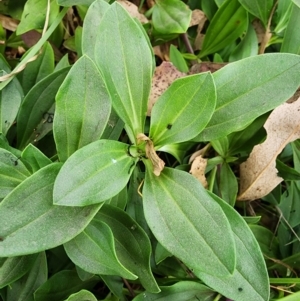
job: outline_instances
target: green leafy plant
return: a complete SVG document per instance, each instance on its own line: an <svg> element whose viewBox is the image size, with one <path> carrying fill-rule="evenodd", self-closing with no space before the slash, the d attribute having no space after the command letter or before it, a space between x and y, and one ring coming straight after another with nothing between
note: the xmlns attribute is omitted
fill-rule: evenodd
<svg viewBox="0 0 300 301"><path fill-rule="evenodd" d="M272 242L272 233L261 226L249 226L250 221L257 222L260 218L244 218L233 208L237 195L237 180L230 164L239 160L238 155L250 152L253 146L264 139L265 132L261 131L267 113L289 99L299 87L300 58L297 54L279 53L248 57L241 46L231 53L231 57L247 58L231 63L214 73L204 72L177 79L160 95L151 112L151 116L147 117L147 107L155 65L151 44L145 29L118 3L109 4L103 0L89 1L57 1L61 5L90 4L85 17L82 30L77 31L77 37L83 43L77 47L80 58L70 67L63 59L55 68L53 51L49 44L45 44L38 60L28 65L18 78L10 77L1 84L0 121L1 130L0 143L0 295L3 300L98 300L100 295L94 288L101 280L109 289L106 300L125 300L123 281L128 287L127 295L135 289L133 300L219 300L223 297L233 300L266 301L270 299L270 282L268 271L286 272L277 262L265 261L263 254L269 258L278 257L278 244L270 250L266 242L259 239L267 237ZM268 0L256 7L248 1L215 1L220 7L210 22L199 58L206 57L220 50L246 32L245 40L252 40L253 32L247 30L249 13L258 16L266 27L271 4ZM157 1L152 12L154 30L163 34L179 34L187 31L190 15L189 9L181 1ZM208 190L191 174L185 171L184 158L188 148L208 142L217 155L210 159L207 171L211 171ZM268 200L281 199L275 207L285 213L294 205L293 200L299 189L293 182L286 188L292 196L265 196ZM280 225L278 239L282 243L282 253L286 252L285 265L294 265L299 253L291 254L284 248L286 227ZM39 44L52 34L66 9L59 13L57 4L53 1L52 24ZM286 166L283 157L279 160L280 171L289 179L299 179L299 174ZM29 23L23 15L19 32L40 27L41 19L37 24ZM299 167L299 142L291 144L295 167ZM39 49L37 44L23 57L23 63L27 63ZM10 70L1 57L1 67L6 75ZM54 276L47 280L47 263L52 261L50 273ZM282 48L295 49L286 38ZM28 1L23 13L30 12L32 2ZM296 227L299 223L291 215L289 222ZM292 14L296 14L297 6L293 4ZM163 27L164 20L169 20L169 26ZM218 168L220 181L215 180ZM180 15L182 22L175 22Z"/></svg>

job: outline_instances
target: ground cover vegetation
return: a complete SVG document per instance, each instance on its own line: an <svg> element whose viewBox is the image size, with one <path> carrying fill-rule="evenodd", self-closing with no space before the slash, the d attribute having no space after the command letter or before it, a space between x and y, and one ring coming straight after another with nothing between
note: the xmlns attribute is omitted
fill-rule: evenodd
<svg viewBox="0 0 300 301"><path fill-rule="evenodd" d="M300 201L300 104L298 89L300 85L300 2L281 0L196 0L117 1L91 0L5 0L0 2L0 90L0 301L146 300L183 301L239 301L300 301Z"/></svg>

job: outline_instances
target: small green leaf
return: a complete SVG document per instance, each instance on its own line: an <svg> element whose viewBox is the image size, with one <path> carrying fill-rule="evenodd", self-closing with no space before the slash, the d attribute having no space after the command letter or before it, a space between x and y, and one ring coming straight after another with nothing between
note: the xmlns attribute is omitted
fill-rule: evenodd
<svg viewBox="0 0 300 301"><path fill-rule="evenodd" d="M225 1L214 16L206 32L201 51L199 57L201 58L218 51L224 48L233 42L238 38L246 31L248 24L248 17L247 12L240 4L237 0L231 0L229 1Z"/></svg>
<svg viewBox="0 0 300 301"><path fill-rule="evenodd" d="M93 221L98 221L106 223L110 228L113 233L115 240L115 244L117 256L122 264L133 273L138 276L141 283L147 291L154 293L158 293L160 290L151 271L150 264L151 245L148 236L135 220L133 220L130 216L120 209L116 207L104 204L101 209L95 217Z"/></svg>
<svg viewBox="0 0 300 301"><path fill-rule="evenodd" d="M260 301L265 301L269 300L269 280L264 259L259 246L253 234L244 220L233 208L212 193L210 195L221 207L227 217L234 235L234 237L236 248L236 267L232 276L222 277L195 270L194 273L198 277L206 284L228 298L235 300Z"/></svg>
<svg viewBox="0 0 300 301"><path fill-rule="evenodd" d="M187 173L176 169L164 168L159 177L155 176L150 170L147 170L143 191L143 199L145 217L150 228L157 239L166 249L184 262L192 271L197 270L201 270L212 275L216 275L224 277L231 275L235 267L235 246L232 233L228 222L222 210L208 194L201 184L191 175Z"/></svg>
<svg viewBox="0 0 300 301"><path fill-rule="evenodd" d="M66 6L83 5L88 5L88 6L92 4L95 1L93 0L57 0L58 5L62 6Z"/></svg>
<svg viewBox="0 0 300 301"><path fill-rule="evenodd" d="M259 116L273 109L291 97L300 85L300 79L298 75L300 72L300 56L291 54L274 53L256 56L241 60L230 64L224 67L213 74L217 93L217 102L215 111L209 123L199 136L194 139L196 141L210 141L228 135L228 134L242 129Z"/></svg>
<svg viewBox="0 0 300 301"><path fill-rule="evenodd" d="M200 133L209 121L214 111L216 99L216 95L214 83L211 73L208 72L177 79L160 97L154 106L151 115L150 136L156 148L169 144L177 143L190 140Z"/></svg>
<svg viewBox="0 0 300 301"><path fill-rule="evenodd" d="M48 132L52 130L52 126L54 113L54 108L55 96L58 90L69 70L69 68L65 68L51 74L35 85L26 96L22 102L17 118L17 141L19 149L24 149L29 143L33 143L45 136Z"/></svg>
<svg viewBox="0 0 300 301"><path fill-rule="evenodd" d="M94 219L80 234L70 241L63 245L70 259L78 266L90 273L108 275L118 275L124 278L131 279L136 279L137 277L124 267L120 262L117 257L115 249L114 237L112 232L106 224L98 220Z"/></svg>
<svg viewBox="0 0 300 301"><path fill-rule="evenodd" d="M206 286L202 284L196 282L190 281L180 281L169 287L165 286L161 287L161 292L157 294L146 292L140 294L133 299L133 301L157 301L155 300L164 301L171 301L169 300L175 301L190 300L209 301L213 301L216 296L216 292L213 291Z"/></svg>
<svg viewBox="0 0 300 301"><path fill-rule="evenodd" d="M131 130L135 140L138 133L144 133L144 126L147 109L147 105L151 84L151 80L153 72L152 55L152 50L149 46L142 28L134 21L119 3L114 2L107 10L103 17L98 30L98 35L95 42L95 57L97 65L101 72L111 96L113 107L120 117Z"/></svg>
<svg viewBox="0 0 300 301"><path fill-rule="evenodd" d="M76 271L67 270L63 270L53 275L53 276L46 282L37 289L34 294L34 301L45 301L64 300L72 294L76 293L82 289L91 289L95 286L98 281L98 279L93 278L89 280L85 281L81 281L77 275Z"/></svg>
<svg viewBox="0 0 300 301"><path fill-rule="evenodd" d="M170 60L173 64L179 71L187 73L189 70L189 69L185 60L183 56L179 50L172 44L170 46Z"/></svg>
<svg viewBox="0 0 300 301"><path fill-rule="evenodd" d="M102 202L111 198L123 189L129 180L132 170L138 159L131 157L128 153L128 145L117 141L105 140L99 140L82 148L74 153L66 162L59 173L55 182L53 194L54 204L68 206L85 206Z"/></svg>
<svg viewBox="0 0 300 301"><path fill-rule="evenodd" d="M21 160L12 153L6 150L1 148L0 151L0 198L3 198L28 177L30 176L30 173Z"/></svg>
<svg viewBox="0 0 300 301"><path fill-rule="evenodd" d="M32 255L22 256L17 257L1 258L0 259L0 288L2 288L8 285L9 285L20 278L28 272L34 263L37 257L37 253Z"/></svg>
<svg viewBox="0 0 300 301"><path fill-rule="evenodd" d="M156 31L162 34L179 34L184 33L187 31L190 21L192 12L186 4L181 1L177 0L157 0L152 12L152 19L153 25Z"/></svg>
<svg viewBox="0 0 300 301"><path fill-rule="evenodd" d="M70 295L70 297L64 301L97 301L98 299L90 292L86 290L82 290L77 293Z"/></svg>
<svg viewBox="0 0 300 301"><path fill-rule="evenodd" d="M55 206L52 201L52 197L54 181L61 166L58 162L42 168L24 181L7 196L0 204L0 218L1 222L0 235L1 239L0 244L0 257L7 257L16 256L33 253L55 247L68 241L80 233L87 225L95 214L99 209L101 205L97 205L81 208Z"/></svg>
<svg viewBox="0 0 300 301"><path fill-rule="evenodd" d="M54 53L52 47L48 41L43 47L42 51L39 55L36 60L27 64L25 69L18 75L18 79L19 79L23 89L25 96L33 86L41 80L50 75L54 70Z"/></svg>
<svg viewBox="0 0 300 301"><path fill-rule="evenodd" d="M297 29L300 25L300 7L294 4L293 3L291 14L290 13L288 24L284 34L284 38L281 47L280 52L299 54L300 54L300 38L298 32L297 34Z"/></svg>
<svg viewBox="0 0 300 301"><path fill-rule="evenodd" d="M272 8L273 4L273 0L239 0L239 1L247 11L248 11L253 15L260 19L263 23L265 27L267 27L268 19L270 15Z"/></svg>
<svg viewBox="0 0 300 301"><path fill-rule="evenodd" d="M104 130L110 114L111 108L110 98L102 78L93 62L87 56L83 56L74 64L58 91L56 97L56 106L54 122L54 136L59 158L61 162L66 161L75 151L92 142L99 140Z"/></svg>
<svg viewBox="0 0 300 301"><path fill-rule="evenodd" d="M33 29L43 29L46 17L47 8L48 0L38 0L40 1L32 0L28 0L25 5L22 15L21 21L17 28L17 35L20 35ZM55 0L50 0L50 12L49 23L51 24L53 20L59 12L59 6Z"/></svg>
<svg viewBox="0 0 300 301"><path fill-rule="evenodd" d="M98 28L103 17L105 13L110 6L108 3L102 0L99 0L95 1L90 5L84 20L82 38L82 50L83 54L85 54L93 60L95 60L95 41L98 34Z"/></svg>
<svg viewBox="0 0 300 301"><path fill-rule="evenodd" d="M52 161L47 157L37 148L31 144L29 144L24 150L22 153L22 158L25 162L29 164L33 173L46 166L52 163Z"/></svg>

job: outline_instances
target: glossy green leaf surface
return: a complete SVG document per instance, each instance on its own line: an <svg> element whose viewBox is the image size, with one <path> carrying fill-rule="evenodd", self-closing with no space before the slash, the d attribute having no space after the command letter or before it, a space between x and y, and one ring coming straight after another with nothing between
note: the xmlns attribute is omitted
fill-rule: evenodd
<svg viewBox="0 0 300 301"><path fill-rule="evenodd" d="M273 109L285 101L292 96L300 84L300 79L298 75L300 71L300 56L291 54L279 54L274 53L251 57L237 62L232 63L224 67L213 74L217 93L217 102L215 111L210 121L201 134L194 139L198 141L207 141L217 139L235 131L241 130L256 118Z"/></svg>
<svg viewBox="0 0 300 301"><path fill-rule="evenodd" d="M190 300L209 301L213 301L216 295L216 293L204 285L196 282L190 281L180 281L175 284L171 286L167 287L161 287L161 292L157 294L153 294L148 292L142 293L135 297L132 301L153 301L157 300L162 301L168 301L170 300L175 301Z"/></svg>
<svg viewBox="0 0 300 301"><path fill-rule="evenodd" d="M200 58L204 57L210 54L220 50L233 42L242 35L244 31L246 31L248 24L248 17L247 12L241 5L238 0L233 0L229 1L225 1L214 16L209 25L206 32L201 51L199 55Z"/></svg>
<svg viewBox="0 0 300 301"><path fill-rule="evenodd" d="M181 1L177 0L157 0L153 8L152 15L152 19L153 25L156 31L162 34L177 34L184 33L187 31L190 21L192 13L188 6Z"/></svg>
<svg viewBox="0 0 300 301"><path fill-rule="evenodd" d="M33 255L21 256L5 258L0 258L0 288L2 288L10 284L20 278L28 272L34 263L38 255L34 254Z"/></svg>
<svg viewBox="0 0 300 301"><path fill-rule="evenodd" d="M30 144L29 144L23 151L21 156L24 161L29 164L33 173L46 166L52 163L52 161L47 157L37 148L34 145Z"/></svg>
<svg viewBox="0 0 300 301"><path fill-rule="evenodd" d="M110 6L108 3L102 0L99 0L95 1L90 5L84 20L82 36L82 52L92 59L95 60L95 43L94 43L98 34L98 28L102 19L103 16L107 10Z"/></svg>
<svg viewBox="0 0 300 301"><path fill-rule="evenodd" d="M134 166L138 159L131 157L128 153L128 145L117 141L107 140L100 140L87 145L76 152L66 161L58 175L54 187L53 196L54 204L68 206L85 206L102 202L111 198L124 188L128 181Z"/></svg>
<svg viewBox="0 0 300 301"><path fill-rule="evenodd" d="M177 143L190 140L200 133L209 121L214 111L216 100L216 95L214 83L211 73L206 72L178 79L162 94L153 107L151 114L150 136L156 148L169 144Z"/></svg>
<svg viewBox="0 0 300 301"><path fill-rule="evenodd" d="M116 253L113 233L107 225L99 220L94 219L80 234L70 241L65 244L64 247L70 259L78 266L90 273L104 275L118 275L127 279L134 279L138 278L123 266L118 259Z"/></svg>
<svg viewBox="0 0 300 301"><path fill-rule="evenodd" d="M158 293L160 290L152 273L150 266L150 262L151 246L150 241L147 235L137 222L122 210L116 207L104 204L101 209L94 218L94 221L101 221L108 225L113 233L115 240L116 253L120 261L126 268L139 277L139 280L146 290L153 293Z"/></svg>
<svg viewBox="0 0 300 301"><path fill-rule="evenodd" d="M17 34L20 35L30 30L35 29L43 29L46 17L46 15L48 0L42 0L38 1L32 0L28 0L25 5L22 15L21 21L17 29ZM50 24L59 12L59 7L56 0L50 0Z"/></svg>
<svg viewBox="0 0 300 301"><path fill-rule="evenodd" d="M57 3L62 6L66 6L79 5L90 5L95 1L93 0L57 0Z"/></svg>
<svg viewBox="0 0 300 301"><path fill-rule="evenodd" d="M155 176L151 171L147 170L143 191L143 199L145 217L150 228L157 239L165 248L185 263L192 271L198 270L222 277L230 276L235 267L235 246L232 233L228 221L219 205L211 198L201 184L191 175L187 173L176 169L164 168L159 177Z"/></svg>
<svg viewBox="0 0 300 301"><path fill-rule="evenodd" d="M293 4L291 13L286 30L285 29L284 38L281 47L280 51L285 53L289 53L300 54L300 38L298 32L297 34L297 29L300 25L300 7L295 4Z"/></svg>
<svg viewBox="0 0 300 301"><path fill-rule="evenodd" d="M76 236L84 229L99 209L101 205L97 205L81 208L54 206L52 196L54 181L62 164L56 163L45 167L35 173L24 181L0 203L0 216L1 222L0 235L1 239L0 244L0 257L7 257L34 253L54 247L64 243Z"/></svg>
<svg viewBox="0 0 300 301"><path fill-rule="evenodd" d="M104 83L100 74L93 62L87 56L83 56L74 64L58 91L56 97L56 106L53 129L58 155L61 162L66 161L75 151L92 142L99 140L104 130L110 114L111 108L110 98Z"/></svg>
<svg viewBox="0 0 300 301"><path fill-rule="evenodd" d="M271 11L273 4L273 0L239 0L239 1L247 11L248 11L253 15L260 19L263 23L266 28L267 25L269 16L270 16Z"/></svg>
<svg viewBox="0 0 300 301"><path fill-rule="evenodd" d="M22 102L17 118L17 141L19 149L24 149L27 144L36 142L43 137L50 131L52 130L54 111L55 96L58 90L69 70L69 68L65 68L53 73L42 80L34 86L26 96Z"/></svg>
<svg viewBox="0 0 300 301"><path fill-rule="evenodd" d="M17 186L28 177L30 176L30 173L24 164L12 153L6 150L1 148L0 151L0 198L3 198Z"/></svg>
<svg viewBox="0 0 300 301"><path fill-rule="evenodd" d="M103 17L98 30L98 35L95 42L95 58L97 65L101 72L106 83L111 96L113 107L120 117L129 127L133 133L135 139L137 134L144 132L144 125L147 109L147 105L153 71L152 56L152 51L146 39L141 27L133 20L121 5L115 2L107 10Z"/></svg>
<svg viewBox="0 0 300 301"><path fill-rule="evenodd" d="M47 261L45 252L41 252L38 254L34 254L36 259L33 264L29 272L17 281L13 283L11 283L9 288L7 291L7 300L12 301L32 301L34 292L44 283L45 283L48 277Z"/></svg>
<svg viewBox="0 0 300 301"><path fill-rule="evenodd" d="M6 135L8 131L13 124L15 120L19 110L23 96L20 92L17 85L16 80L14 80L8 84L5 88L0 91L0 132Z"/></svg>
<svg viewBox="0 0 300 301"><path fill-rule="evenodd" d="M77 293L70 295L70 297L65 301L97 301L97 298L90 292L86 290L82 290Z"/></svg>
<svg viewBox="0 0 300 301"><path fill-rule="evenodd" d="M232 230L234 234L234 238L236 247L236 267L232 276L226 277L220 277L212 275L195 270L194 273L198 277L205 283L223 295L233 300L261 301L265 301L269 300L269 281L264 259L259 246L253 234L244 220L232 207L216 196L212 194L209 195L219 204L226 215L230 224Z"/></svg>
<svg viewBox="0 0 300 301"><path fill-rule="evenodd" d="M46 282L37 289L34 294L34 301L44 301L63 300L67 299L70 295L76 293L82 289L91 289L98 281L94 278L86 281L81 281L77 275L76 271L70 270L62 270L54 275Z"/></svg>
<svg viewBox="0 0 300 301"><path fill-rule="evenodd" d="M52 47L49 42L46 42L42 50L37 59L32 62L28 63L25 69L18 75L18 79L19 79L23 89L25 96L33 86L41 80L46 77L50 75L54 70L54 53Z"/></svg>

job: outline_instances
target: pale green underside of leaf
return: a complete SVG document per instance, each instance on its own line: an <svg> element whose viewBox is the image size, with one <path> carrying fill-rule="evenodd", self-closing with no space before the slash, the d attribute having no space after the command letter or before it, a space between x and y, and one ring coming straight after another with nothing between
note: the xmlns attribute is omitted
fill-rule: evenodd
<svg viewBox="0 0 300 301"><path fill-rule="evenodd" d="M0 235L1 239L0 244L0 257L13 256L34 253L55 247L64 243L76 236L84 229L99 209L101 205L88 206L83 208L55 206L52 202L53 183L62 164L56 163L43 168L25 180L6 197L0 204L0 218L1 222Z"/></svg>
<svg viewBox="0 0 300 301"><path fill-rule="evenodd" d="M117 141L107 140L98 140L76 151L64 164L55 181L53 194L54 204L66 206L85 206L102 202L111 198L123 189L127 183L129 179L134 166L138 159L131 157L128 153L128 145Z"/></svg>
<svg viewBox="0 0 300 301"><path fill-rule="evenodd" d="M86 290L82 290L77 293L70 295L66 301L98 301L96 297L90 292Z"/></svg>
<svg viewBox="0 0 300 301"><path fill-rule="evenodd" d="M232 63L224 67L213 74L217 92L217 102L215 112L203 132L194 139L196 141L208 141L217 139L225 136L231 133L242 129L256 118L273 109L284 102L293 95L300 84L300 80L299 76L300 70L300 56L291 54L275 53L277 54L268 54L252 57Z"/></svg>
<svg viewBox="0 0 300 301"><path fill-rule="evenodd" d="M56 97L56 108L54 122L54 136L59 158L61 162L66 161L75 151L92 142L99 140L104 130L110 114L111 108L110 98L105 85L98 70L89 57L83 56L74 64L58 91Z"/></svg>
<svg viewBox="0 0 300 301"><path fill-rule="evenodd" d="M235 247L231 230L228 222L223 212L219 206L207 193L200 183L191 175L182 171L168 168L164 168L159 177L155 176L151 171L147 171L143 191L143 198L145 218L151 230L159 242L170 252L180 259L192 270L201 270L213 275L228 276L232 273L235 267Z"/></svg>
<svg viewBox="0 0 300 301"><path fill-rule="evenodd" d="M228 298L235 300L260 301L265 301L269 300L269 279L264 259L259 246L251 230L243 219L233 208L213 194L210 194L222 208L228 219L234 234L235 244L236 244L237 256L236 268L232 276L226 277L219 277L206 274L202 272L194 271L195 275L199 277L205 283L220 293Z"/></svg>
<svg viewBox="0 0 300 301"><path fill-rule="evenodd" d="M125 268L118 259L116 254L113 234L109 227L104 223L94 219L80 234L70 241L65 244L64 247L70 259L77 265L86 271L90 273L104 275L118 275L124 278L135 280L137 277Z"/></svg>
<svg viewBox="0 0 300 301"><path fill-rule="evenodd" d="M139 280L146 290L153 293L158 293L160 290L152 273L150 265L151 244L147 235L138 223L122 210L116 207L110 205L104 204L100 211L98 212L93 221L99 222L97 221L103 222L109 226L114 236L115 240L116 254L121 263L130 271L139 277Z"/></svg>
<svg viewBox="0 0 300 301"><path fill-rule="evenodd" d="M143 133L144 125L147 109L147 105L153 71L152 58L152 52L141 28L116 1L107 10L103 17L98 30L98 35L95 42L95 60L104 78L112 100L113 106L119 116L131 129L135 136L139 133Z"/></svg>
<svg viewBox="0 0 300 301"><path fill-rule="evenodd" d="M207 72L178 79L162 94L153 107L151 115L150 136L156 148L161 146L190 140L200 133L209 121L214 111L216 100L216 95L214 83L211 73Z"/></svg>

